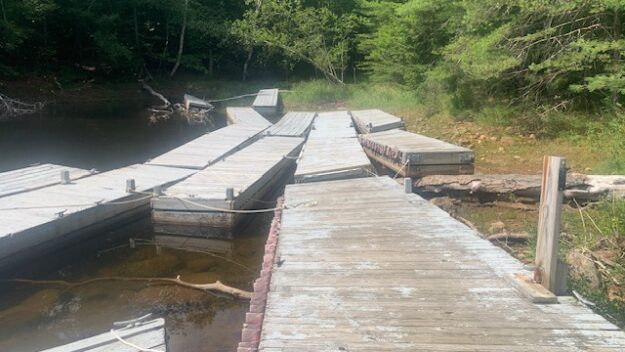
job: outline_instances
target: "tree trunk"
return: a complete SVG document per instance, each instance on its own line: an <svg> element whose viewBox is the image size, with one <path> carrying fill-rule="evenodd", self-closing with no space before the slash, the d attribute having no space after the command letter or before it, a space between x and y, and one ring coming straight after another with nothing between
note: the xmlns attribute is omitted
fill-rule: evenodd
<svg viewBox="0 0 625 352"><path fill-rule="evenodd" d="M3 18L4 22L8 24L8 18L7 20L6 10L4 4L4 0L0 0L0 6L2 10Z"/></svg>
<svg viewBox="0 0 625 352"><path fill-rule="evenodd" d="M165 26L165 41L163 46L163 50L160 59L159 58L158 71L159 75L160 75L162 71L161 71L163 60L167 54L167 52L169 44L169 21L170 20L166 19Z"/></svg>
<svg viewBox="0 0 625 352"><path fill-rule="evenodd" d="M481 201L507 200L514 201L524 201L534 203L540 200L541 175L462 175L458 176L440 175L423 177L415 182L417 192L427 197L436 197L444 195L454 198L475 198ZM567 177L567 184L564 194L566 199L575 199L585 201L596 201L611 196L625 198L625 176L613 176L570 174Z"/></svg>
<svg viewBox="0 0 625 352"><path fill-rule="evenodd" d="M622 29L621 23L620 12L617 7L614 11L614 16L613 31L614 41L617 41L621 39L621 35ZM620 65L621 57L620 50L616 49L618 50L614 50L614 59L619 67ZM613 99L613 104L617 104L619 99L619 92L613 92L612 101Z"/></svg>
<svg viewBox="0 0 625 352"><path fill-rule="evenodd" d="M188 4L189 0L185 0L184 10L183 15L183 21L181 30L179 46L175 65L174 66L171 71L169 76L172 77L174 76L180 64L184 46L184 41L187 22L187 16Z"/></svg>
<svg viewBox="0 0 625 352"><path fill-rule="evenodd" d="M212 47L209 47L209 54L208 52L209 60L209 75L212 79L214 76L214 59Z"/></svg>
<svg viewBox="0 0 625 352"><path fill-rule="evenodd" d="M242 80L245 81L247 80L248 76L248 71L249 65L251 61L253 54L253 49L248 50L248 54L243 66Z"/></svg>

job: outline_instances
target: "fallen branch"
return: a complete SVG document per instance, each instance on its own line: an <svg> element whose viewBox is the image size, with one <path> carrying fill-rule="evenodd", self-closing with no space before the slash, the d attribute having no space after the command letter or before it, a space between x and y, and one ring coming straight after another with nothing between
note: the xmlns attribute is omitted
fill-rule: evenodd
<svg viewBox="0 0 625 352"><path fill-rule="evenodd" d="M15 99L9 97L0 93L0 121L4 121L14 117L35 113L41 110L44 106L44 102L28 103Z"/></svg>
<svg viewBox="0 0 625 352"><path fill-rule="evenodd" d="M141 81L143 88L153 96L159 99L163 104L146 109L152 113L149 119L152 125L160 120L169 119L174 112L173 106L169 100L162 94L156 91L149 85L143 81Z"/></svg>
<svg viewBox="0 0 625 352"><path fill-rule="evenodd" d="M479 233L480 232L478 228L470 221L462 217L458 216L457 219L470 228L475 231Z"/></svg>
<svg viewBox="0 0 625 352"><path fill-rule="evenodd" d="M529 240L529 234L525 233L511 233L503 232L505 233L500 233L491 235L486 238L490 241L525 241Z"/></svg>
<svg viewBox="0 0 625 352"><path fill-rule="evenodd" d="M8 282L34 284L35 285L51 285L62 286L72 288L88 285L99 282L112 281L137 282L162 283L180 286L186 288L201 291L206 293L215 291L225 293L240 299L251 299L252 292L242 290L228 286L218 281L207 284L194 284L186 282L180 279L180 275L175 278L152 277L125 277L113 276L111 277L100 277L77 282L70 282L62 280L41 280L19 279L8 279L3 281Z"/></svg>

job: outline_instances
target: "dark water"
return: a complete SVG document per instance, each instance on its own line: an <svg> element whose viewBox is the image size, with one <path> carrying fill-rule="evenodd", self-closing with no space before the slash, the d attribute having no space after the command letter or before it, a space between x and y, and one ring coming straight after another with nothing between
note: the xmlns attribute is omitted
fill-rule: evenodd
<svg viewBox="0 0 625 352"><path fill-rule="evenodd" d="M72 288L50 285L18 284L0 284L0 351L33 351L60 345L108 331L113 322L127 320L150 313L155 317L165 317L170 351L234 351L236 347L248 304L228 297L221 297L179 287L137 282L117 282L105 281ZM205 132L208 127L189 127L185 121L174 119L150 125L145 109L149 104L141 100L115 100L75 104L56 104L43 114L0 125L0 171L37 163L50 162L103 171L143 161L188 141ZM249 290L260 269L262 250L272 214L256 215L245 228L238 230L232 241L194 241L192 251L189 242L177 243L174 248L154 245L161 239L152 230L152 225L148 218L96 235L104 239L115 238L96 248L84 249L80 255L59 255L65 259L61 265L53 258L41 258L45 271L29 278L40 280L62 280L74 282L100 277L118 276L133 277L173 277L180 275L183 280L195 283L209 283L218 280L235 287ZM127 238L139 238L134 249L129 247ZM46 268L46 262L54 262L54 267Z"/></svg>

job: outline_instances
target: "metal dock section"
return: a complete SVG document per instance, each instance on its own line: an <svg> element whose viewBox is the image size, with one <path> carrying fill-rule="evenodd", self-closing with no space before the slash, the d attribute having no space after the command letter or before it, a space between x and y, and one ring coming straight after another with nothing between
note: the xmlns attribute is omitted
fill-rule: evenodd
<svg viewBox="0 0 625 352"><path fill-rule="evenodd" d="M171 184L191 175L193 170L146 165L134 165L76 180L66 184L60 184L0 198L0 270L26 258L40 255L54 249L82 239L83 231L90 230L97 226L104 226L132 218L149 211L149 201L151 194L146 195L138 192L149 192L155 187Z"/></svg>
<svg viewBox="0 0 625 352"><path fill-rule="evenodd" d="M159 156L147 162L147 164L154 165L185 168L196 169L202 169L230 154L245 147L258 138L265 127L261 126L241 124L237 124L228 126L206 134L195 139L181 146Z"/></svg>
<svg viewBox="0 0 625 352"><path fill-rule="evenodd" d="M351 111L351 114L357 129L359 133L364 134L372 133L395 129L400 129L405 130L405 122L400 118L378 109L373 109L369 110L365 110Z"/></svg>
<svg viewBox="0 0 625 352"><path fill-rule="evenodd" d="M571 352L592 351L613 352L625 350L625 332L570 298L561 298L560 304L543 305L530 303L503 278L509 273L523 271L523 265L503 250L487 241L440 209L412 193L408 194L394 181L387 177L379 177L286 186L284 209L277 211L267 245L261 278L257 281L238 352L350 351L381 352L411 351L436 352L524 352L528 351Z"/></svg>
<svg viewBox="0 0 625 352"><path fill-rule="evenodd" d="M117 352L158 351L166 352L167 349L165 325L165 320L161 318L140 323L136 323L123 328L117 328L112 331L78 341L65 345L41 351L42 352L102 352L106 351ZM137 348L130 346L135 345Z"/></svg>
<svg viewBox="0 0 625 352"><path fill-rule="evenodd" d="M299 158L294 180L298 183L315 182L360 177L366 177L372 174L372 165L358 142L350 115L345 111L337 111L333 112L323 112L318 114L314 121L312 130Z"/></svg>
<svg viewBox="0 0 625 352"><path fill-rule="evenodd" d="M392 130L376 133L360 135L359 139L365 151L369 157L404 177L420 177L435 174L472 174L474 170L474 152L469 149L417 134L401 130Z"/></svg>
<svg viewBox="0 0 625 352"><path fill-rule="evenodd" d="M265 131L266 135L274 136L297 137L306 137L310 130L315 117L317 113L311 112L298 112L290 111L276 123Z"/></svg>
<svg viewBox="0 0 625 352"><path fill-rule="evenodd" d="M238 124L257 127L262 127L267 128L273 125L261 115L252 108L250 107L226 107L226 113L227 121L229 125Z"/></svg>
<svg viewBox="0 0 625 352"><path fill-rule="evenodd" d="M224 235L229 237L229 231L242 220L245 215L236 211L250 209L278 184L281 179L288 176L305 139L289 137L266 137L223 160L212 165L166 190L163 195L152 200L152 216L157 231L173 234L200 236L213 233L215 229L225 229ZM264 203L263 208L268 207Z"/></svg>
<svg viewBox="0 0 625 352"><path fill-rule="evenodd" d="M252 105L255 110L262 115L268 117L276 117L280 112L282 108L281 100L279 93L279 89L261 89L258 93Z"/></svg>
<svg viewBox="0 0 625 352"><path fill-rule="evenodd" d="M6 196L19 193L26 192L58 184L64 182L69 182L92 175L96 171L93 171L52 164L40 164L0 173L0 197Z"/></svg>

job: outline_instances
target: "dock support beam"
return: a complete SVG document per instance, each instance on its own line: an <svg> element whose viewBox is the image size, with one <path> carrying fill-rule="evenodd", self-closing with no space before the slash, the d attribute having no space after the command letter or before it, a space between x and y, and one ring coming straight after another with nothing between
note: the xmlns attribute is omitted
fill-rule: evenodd
<svg viewBox="0 0 625 352"><path fill-rule="evenodd" d="M234 200L234 189L231 187L230 187L226 189L226 199L230 201Z"/></svg>
<svg viewBox="0 0 625 352"><path fill-rule="evenodd" d="M61 184L67 184L71 183L69 170L62 170L60 173Z"/></svg>
<svg viewBox="0 0 625 352"><path fill-rule="evenodd" d="M566 159L561 157L545 156L543 164L543 172L538 224L538 234L536 252L536 267L533 280L555 294L561 294L566 285L562 276L566 274L565 265L559 264L558 259L561 218L561 210L563 199L563 193L566 183Z"/></svg>
<svg viewBox="0 0 625 352"><path fill-rule="evenodd" d="M160 185L158 185L153 188L153 195L154 197L158 197L162 195L162 189Z"/></svg>
<svg viewBox="0 0 625 352"><path fill-rule="evenodd" d="M413 186L412 179L410 178L404 178L404 185L405 193L413 193Z"/></svg>
<svg viewBox="0 0 625 352"><path fill-rule="evenodd" d="M135 181L134 179L127 179L126 182L126 193L131 193L135 192L136 188Z"/></svg>

